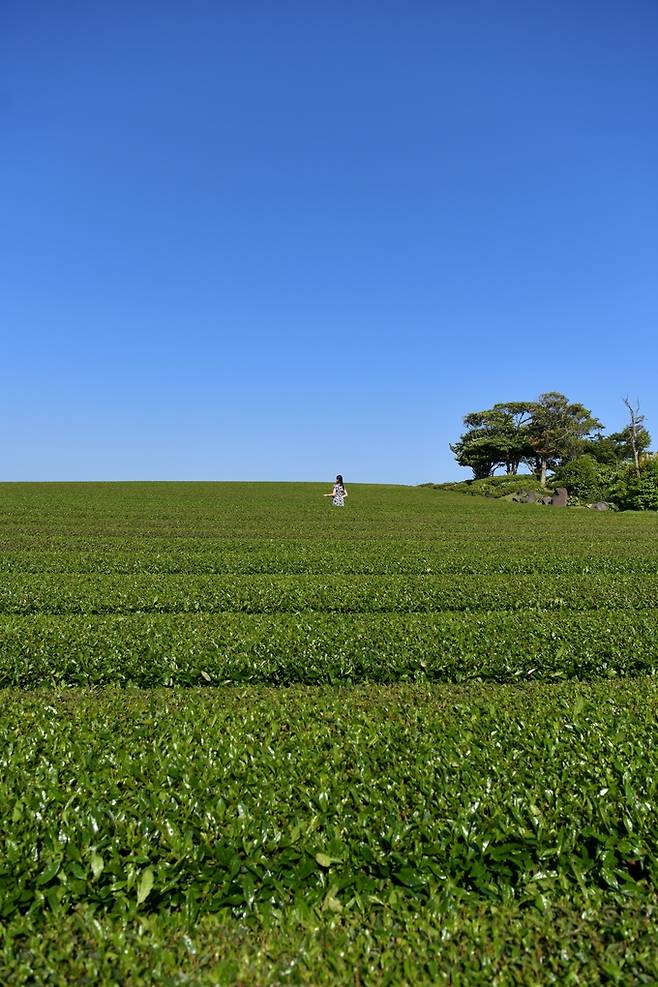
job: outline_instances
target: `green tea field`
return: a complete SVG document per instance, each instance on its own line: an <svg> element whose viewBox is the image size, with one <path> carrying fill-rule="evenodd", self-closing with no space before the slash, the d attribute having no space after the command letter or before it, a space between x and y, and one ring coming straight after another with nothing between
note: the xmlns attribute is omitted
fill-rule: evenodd
<svg viewBox="0 0 658 987"><path fill-rule="evenodd" d="M573 984L658 983L658 515L536 507L417 488L352 485L345 510L333 508L318 484L93 483L85 484L0 484L0 978L3 984L244 984Z"/></svg>

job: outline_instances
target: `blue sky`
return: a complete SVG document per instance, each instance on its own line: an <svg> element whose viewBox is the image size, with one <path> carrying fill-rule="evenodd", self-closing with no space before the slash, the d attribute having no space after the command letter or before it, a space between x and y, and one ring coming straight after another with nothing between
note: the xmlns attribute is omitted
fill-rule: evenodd
<svg viewBox="0 0 658 987"><path fill-rule="evenodd" d="M658 8L654 0L383 2L88 2L4 0L0 13L0 325L2 333L0 479L220 479L321 480L342 472L348 481L413 483L464 476L448 449L469 410L558 389L588 405L613 430L624 424L623 396L639 397L658 446Z"/></svg>

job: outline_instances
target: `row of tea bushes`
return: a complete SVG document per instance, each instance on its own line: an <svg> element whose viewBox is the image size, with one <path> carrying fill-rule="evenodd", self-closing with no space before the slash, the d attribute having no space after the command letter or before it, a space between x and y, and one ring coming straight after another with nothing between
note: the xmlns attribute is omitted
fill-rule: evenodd
<svg viewBox="0 0 658 987"><path fill-rule="evenodd" d="M225 612L254 613L329 612L370 613L519 610L582 610L653 609L658 607L658 575L604 575L600 574L559 576L550 574L515 577L499 575L341 576L280 576L271 574L198 576L72 574L5 575L0 585L0 614L220 613Z"/></svg>
<svg viewBox="0 0 658 987"><path fill-rule="evenodd" d="M78 905L73 913L44 923L34 915L18 916L5 924L0 946L0 982L6 985L41 984L57 987L81 984L97 987L170 985L276 987L285 984L331 987L341 984L458 987L517 984L606 985L655 984L658 980L658 959L655 931L658 914L658 896L651 888L641 897L598 887L549 898L536 908L514 900L503 903L476 895L424 903L406 896L402 888L393 888L382 901L361 910L295 906L273 911L272 916L237 919L226 909L199 915L192 922L183 910L143 912L133 916L101 911L93 905Z"/></svg>
<svg viewBox="0 0 658 987"><path fill-rule="evenodd" d="M75 685L115 684L141 686L246 683L281 685L368 681L386 683L422 679L458 682L471 679L511 682L527 679L584 679L654 673L658 667L658 610L577 612L507 611L474 613L380 614L307 613L293 614L142 614L91 616L0 616L0 686Z"/></svg>
<svg viewBox="0 0 658 987"><path fill-rule="evenodd" d="M263 916L294 904L358 912L384 902L393 890L421 902L471 895L543 906L556 896L606 889L632 897L658 881L658 684L649 678L623 683L469 687L414 686L273 690L100 691L4 693L0 737L1 918L4 922L21 913L48 924L81 904L125 916L182 909L190 919L220 909Z"/></svg>
<svg viewBox="0 0 658 987"><path fill-rule="evenodd" d="M229 548L213 546L204 551L191 551L185 545L180 551L135 549L129 552L124 549L52 550L46 547L19 552L13 551L0 553L0 574L61 574L246 575L261 574L284 575L389 575L507 575L511 576L552 575L658 575L658 546L651 552L648 546L621 546L616 551L606 542L561 548L555 545L541 551L524 543L504 546L475 542L465 547L397 542L380 545L371 542L360 545L296 545L279 544L269 547L257 542Z"/></svg>

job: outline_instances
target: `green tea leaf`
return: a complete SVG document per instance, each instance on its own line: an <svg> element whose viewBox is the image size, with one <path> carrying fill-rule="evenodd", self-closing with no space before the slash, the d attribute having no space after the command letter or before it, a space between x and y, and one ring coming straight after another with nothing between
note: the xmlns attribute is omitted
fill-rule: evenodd
<svg viewBox="0 0 658 987"><path fill-rule="evenodd" d="M61 860L52 861L41 873L36 882L37 886L43 886L49 883L58 873L61 865Z"/></svg>
<svg viewBox="0 0 658 987"><path fill-rule="evenodd" d="M104 862L102 857L97 852L93 852L91 856L91 862L92 872L95 879L97 879L103 871L104 867Z"/></svg>
<svg viewBox="0 0 658 987"><path fill-rule="evenodd" d="M139 905L144 902L152 890L154 882L154 876L153 871L149 866L142 874L138 885L137 894L137 904Z"/></svg>

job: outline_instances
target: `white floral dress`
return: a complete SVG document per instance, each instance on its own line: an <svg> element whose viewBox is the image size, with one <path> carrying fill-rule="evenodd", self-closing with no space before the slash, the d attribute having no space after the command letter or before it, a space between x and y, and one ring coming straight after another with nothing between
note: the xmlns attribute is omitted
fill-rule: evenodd
<svg viewBox="0 0 658 987"><path fill-rule="evenodd" d="M343 486L339 484L335 484L333 490L332 505L339 507L344 507L344 499L346 492Z"/></svg>

